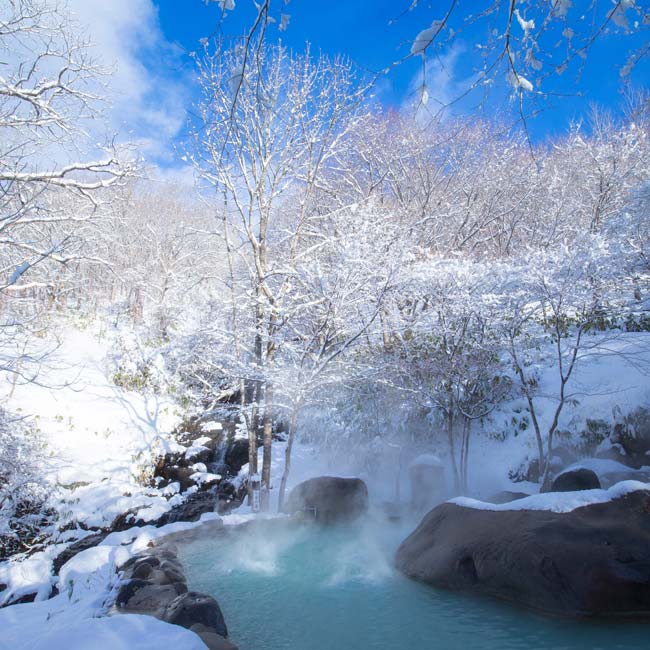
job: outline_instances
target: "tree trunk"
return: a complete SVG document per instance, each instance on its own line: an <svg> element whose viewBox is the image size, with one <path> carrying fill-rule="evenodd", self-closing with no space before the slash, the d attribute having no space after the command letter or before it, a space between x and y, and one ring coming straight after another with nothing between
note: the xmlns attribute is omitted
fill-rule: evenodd
<svg viewBox="0 0 650 650"><path fill-rule="evenodd" d="M297 426L297 422L300 406L296 405L293 410L292 413L289 426L287 445L285 452L285 464L280 486L278 505L278 512L281 512L284 504L286 488L291 467L291 454Z"/></svg>
<svg viewBox="0 0 650 650"><path fill-rule="evenodd" d="M254 405L248 418L246 415L246 380L244 379L240 383L242 411L247 425L249 446L248 453L249 464L248 499L249 506L253 504L252 483L250 477L256 474L258 469L257 464L257 432L256 411ZM253 397L253 401L257 398L254 392Z"/></svg>
<svg viewBox="0 0 650 650"><path fill-rule="evenodd" d="M470 418L464 416L463 421L463 430L460 467L462 493L465 495L468 493L468 468L469 446L471 431L471 426L472 422Z"/></svg>
<svg viewBox="0 0 650 650"><path fill-rule="evenodd" d="M263 420L263 457L262 472L261 511L268 512L270 504L271 457L272 447L273 407L273 387L270 381L266 383L265 392L265 406Z"/></svg>
<svg viewBox="0 0 650 650"><path fill-rule="evenodd" d="M452 409L450 408L447 413L447 433L450 457L453 472L455 491L460 493L460 479L458 466L455 453L455 449L453 433L454 418Z"/></svg>

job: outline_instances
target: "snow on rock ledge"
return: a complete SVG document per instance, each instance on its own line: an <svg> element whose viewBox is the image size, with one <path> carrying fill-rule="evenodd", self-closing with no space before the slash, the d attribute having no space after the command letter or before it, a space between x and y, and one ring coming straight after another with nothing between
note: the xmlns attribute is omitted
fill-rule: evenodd
<svg viewBox="0 0 650 650"><path fill-rule="evenodd" d="M608 489L599 489L574 492L552 492L533 495L507 503L499 504L489 503L466 497L457 497L448 502L462 507L481 510L500 511L525 510L543 510L558 513L566 513L585 506L601 503L605 503L639 490L650 491L650 484L632 480L628 480L619 483Z"/></svg>
<svg viewBox="0 0 650 650"><path fill-rule="evenodd" d="M400 546L395 556L395 565L403 574L432 586L496 598L547 613L578 617L603 616L650 619L650 592L648 580L650 573L650 485L627 480L610 489L538 495L507 504L496 505L465 499L444 503L431 510Z"/></svg>

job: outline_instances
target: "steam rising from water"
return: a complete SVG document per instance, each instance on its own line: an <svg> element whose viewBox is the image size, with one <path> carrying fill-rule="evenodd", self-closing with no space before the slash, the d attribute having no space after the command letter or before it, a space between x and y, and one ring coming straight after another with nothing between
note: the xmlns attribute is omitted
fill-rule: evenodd
<svg viewBox="0 0 650 650"><path fill-rule="evenodd" d="M317 577L321 586L336 587L351 582L376 583L394 576L393 559L394 553L399 543L413 527L413 521L400 526L389 525L380 513L374 513L348 526L323 529L314 535L315 524L290 522L286 520L260 520L224 532L224 538L220 539L213 555L213 570L220 573L243 573L269 577L284 575L289 579L298 580L309 575L310 581ZM305 564L305 572L296 571L296 557Z"/></svg>
<svg viewBox="0 0 650 650"><path fill-rule="evenodd" d="M267 576L278 576L281 570L279 562L281 555L289 549L305 539L308 531L303 527L288 526L269 521L261 520L252 522L243 527L245 533L241 534L238 527L226 533L223 543L219 543L218 552L215 558L216 569L226 573L239 572L252 573Z"/></svg>
<svg viewBox="0 0 650 650"><path fill-rule="evenodd" d="M326 579L325 584L331 587L336 587L352 581L357 581L369 583L377 583L392 577L395 570L393 566L393 555L398 543L393 537L390 530L386 528L386 522L381 523L377 519L367 518L356 524L356 534L352 539L346 534L331 556L331 575Z"/></svg>

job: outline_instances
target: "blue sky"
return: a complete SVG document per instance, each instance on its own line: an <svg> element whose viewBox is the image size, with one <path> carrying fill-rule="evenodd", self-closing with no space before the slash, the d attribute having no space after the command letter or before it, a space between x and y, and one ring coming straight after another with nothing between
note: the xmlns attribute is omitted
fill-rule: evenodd
<svg viewBox="0 0 650 650"><path fill-rule="evenodd" d="M402 13L411 1L379 0L293 0L285 9L291 16L290 27L284 34L271 30L272 35L279 36L293 48L302 49L307 40L316 49L331 55L344 53L362 68L375 72L400 59L407 53L415 35L434 18L439 18L441 10L424 3L415 11ZM562 93L562 97L545 97L540 104L544 109L538 117L528 122L535 140L565 130L571 120L579 119L593 102L618 110L621 105L619 66L626 60L628 49L643 42L642 38L624 37L604 35L591 52L579 84L570 72L562 78L556 77L545 84L549 90ZM199 2L179 2L175 0L157 0L162 29L168 38L177 41L187 48L192 48L210 26L218 24L218 8ZM415 96L413 88L421 69L419 61L411 59L397 66L379 81L379 96L385 104L398 106ZM429 89L432 95L453 93L458 86L457 81L471 74L473 51L469 39L483 35L470 33L460 37L452 69L441 70L432 64L435 78L432 83L442 85ZM239 0L236 11L230 13L222 28L223 33L239 34L249 24L252 16L252 1ZM582 18L573 7L569 15L573 31L586 33L590 17ZM632 75L632 84L639 87L650 72L645 61ZM460 110L471 111L478 101L478 97L472 102L466 102ZM495 101L488 106L488 112L500 109ZM605 12L610 5L600 2ZM438 2L439 7L445 7L447 2ZM584 96L577 96L578 89Z"/></svg>
<svg viewBox="0 0 650 650"><path fill-rule="evenodd" d="M174 146L180 139L187 120L186 112L198 94L193 82L193 63L188 53L198 48L200 38L212 36L217 29L224 35L239 35L249 26L254 11L252 0L237 0L236 7L219 27L219 9L215 3L206 4L204 0L77 0L70 0L103 56L117 67L116 83L118 91L116 127L127 128L134 137L141 140L149 158L161 167L179 165ZM291 16L288 30L282 33L275 26L269 31L271 39L280 38L291 47L301 51L308 40L314 52L320 50L329 55L345 54L364 71L377 72L406 56L416 34L440 16L447 2L421 2L416 10L400 15L412 0L292 0L286 5L280 0L271 4ZM546 96L535 105L545 108L540 115L527 121L531 136L535 141L566 131L570 122L585 114L591 103L597 103L617 112L622 105L621 84L618 72L630 49L642 42L643 36L617 36L605 35L590 53L587 65L579 81L570 73L544 81L542 90L559 92L562 96ZM434 58L430 64L429 94L435 98L453 97L475 70L478 55L472 48L475 41L483 37L483 32L474 31L461 34L453 50L440 53L446 68L439 67ZM378 80L377 97L385 106L398 108L415 99L422 68L419 59L409 59L395 66ZM489 116L499 115L511 121L512 107L504 78L502 74L485 109ZM569 14L571 26L578 35L586 33L590 17L581 17L575 8L588 4L585 0L575 0ZM650 76L647 57L631 76L632 85L639 88ZM477 97L456 106L455 111L471 116L478 101ZM607 0L599 0L605 12L610 5ZM552 53L554 43L544 43Z"/></svg>

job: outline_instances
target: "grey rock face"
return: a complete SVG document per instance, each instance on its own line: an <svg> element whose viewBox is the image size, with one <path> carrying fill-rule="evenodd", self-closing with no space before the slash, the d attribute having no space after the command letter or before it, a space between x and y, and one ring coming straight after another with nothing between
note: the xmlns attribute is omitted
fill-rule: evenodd
<svg viewBox="0 0 650 650"><path fill-rule="evenodd" d="M346 478L325 476L311 479L301 483L292 490L287 500L285 507L286 511L292 514L303 512L311 516L316 520L322 523L332 523L354 519L368 511L368 491L364 482L357 478Z"/></svg>
<svg viewBox="0 0 650 650"><path fill-rule="evenodd" d="M195 624L191 626L190 630L196 633L208 647L208 650L238 650L237 646L233 644L227 639L216 633L209 628L201 624Z"/></svg>
<svg viewBox="0 0 650 650"><path fill-rule="evenodd" d="M399 548L396 555L396 566L406 575L434 586L496 597L549 613L578 616L618 616L650 618L650 491L640 490L607 503L589 505L566 513L527 510L497 511L470 509L449 502L434 508Z"/></svg>
<svg viewBox="0 0 650 650"><path fill-rule="evenodd" d="M195 624L199 623L213 630L222 637L228 637L227 628L220 608L216 600L210 596L197 592L187 592L174 599L168 606L163 616L163 620L189 629Z"/></svg>
<svg viewBox="0 0 650 650"><path fill-rule="evenodd" d="M149 614L161 619L167 608L187 587L182 583L162 585L158 585L135 580L122 586L118 595L116 602L125 612Z"/></svg>

